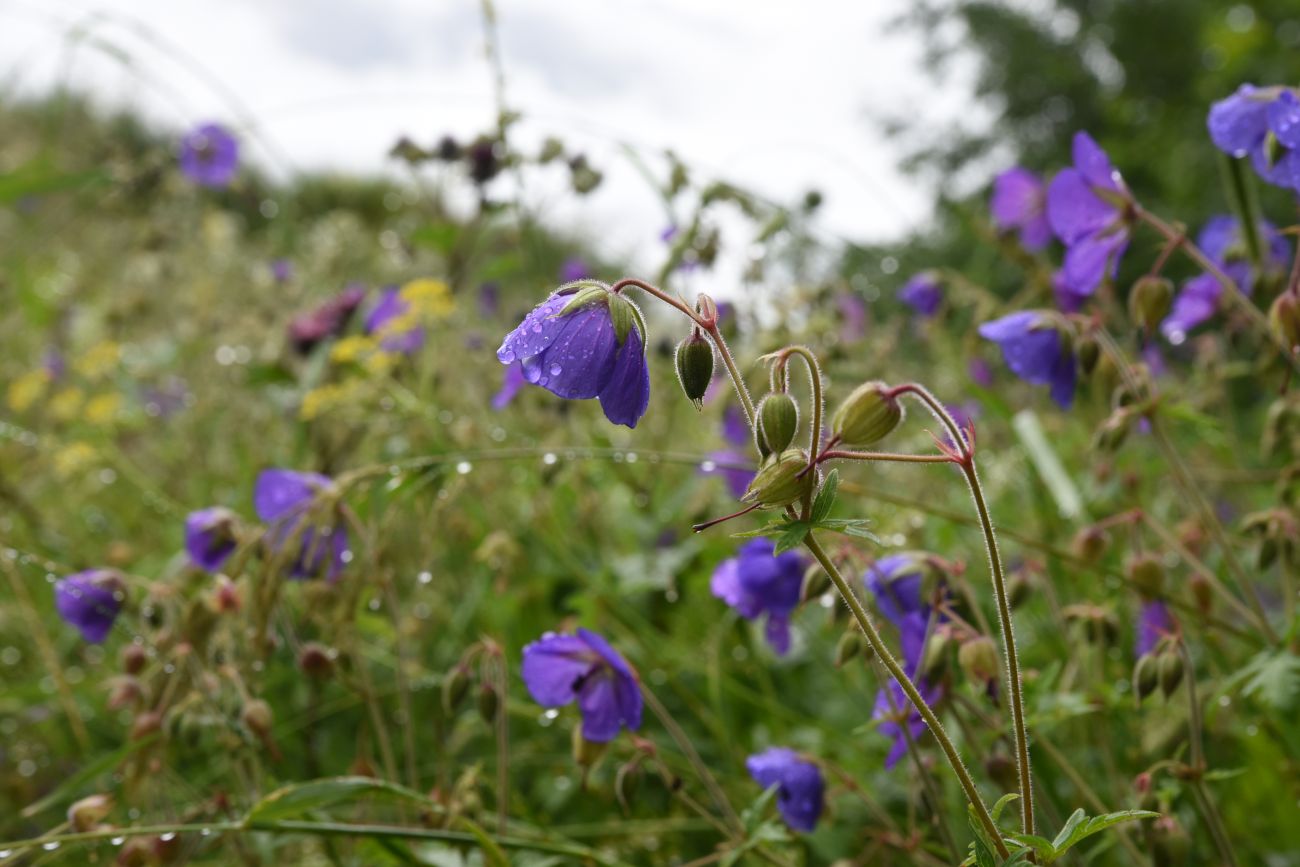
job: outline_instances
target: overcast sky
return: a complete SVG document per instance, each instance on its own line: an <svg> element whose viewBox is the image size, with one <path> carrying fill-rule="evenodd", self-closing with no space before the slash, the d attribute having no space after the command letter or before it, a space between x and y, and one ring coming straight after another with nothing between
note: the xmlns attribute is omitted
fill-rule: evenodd
<svg viewBox="0 0 1300 867"><path fill-rule="evenodd" d="M679 0L497 0L502 57L507 71L509 103L525 112L520 138L533 141L555 132L586 150L608 177L607 187L581 206L556 199L551 212L612 256L646 257L665 221L664 212L618 148L626 140L653 150L670 147L705 176L716 175L785 201L814 186L827 195L822 227L839 236L875 240L893 237L926 217L928 193L896 170L899 153L876 132L871 116L920 110L938 103L922 70L915 37L887 31L885 24L905 0L804 0L800 4ZM223 0L0 0L0 70L9 86L30 94L66 81L118 102L128 101L161 124L178 129L209 119L256 124L257 136L249 136L251 157L275 171L327 167L369 172L394 170L386 152L401 134L429 142L446 132L465 137L492 126L494 109L479 0Z"/></svg>

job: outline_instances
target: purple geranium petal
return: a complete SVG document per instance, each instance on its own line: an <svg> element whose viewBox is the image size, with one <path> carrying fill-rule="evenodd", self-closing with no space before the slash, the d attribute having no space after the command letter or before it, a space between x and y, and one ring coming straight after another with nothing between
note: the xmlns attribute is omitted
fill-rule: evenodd
<svg viewBox="0 0 1300 867"><path fill-rule="evenodd" d="M182 172L191 180L201 185L213 188L225 187L232 181L239 168L239 142L222 126L213 122L197 127L183 137L180 145L179 162Z"/></svg>
<svg viewBox="0 0 1300 867"><path fill-rule="evenodd" d="M755 474L751 460L744 454L731 450L722 450L709 453L709 462L700 466L699 473L706 475L718 475L722 477L733 497L739 499L745 494Z"/></svg>
<svg viewBox="0 0 1300 867"><path fill-rule="evenodd" d="M570 257L563 262L559 270L559 279L561 283L568 283L592 277L591 269L585 261L577 257Z"/></svg>
<svg viewBox="0 0 1300 867"><path fill-rule="evenodd" d="M341 573L348 550L348 533L343 525L309 526L312 506L319 493L331 485L332 481L324 475L280 469L269 469L262 472L255 483L254 504L258 518L269 525L266 540L272 551L279 553L286 544L297 544L290 570L292 577L304 578L317 576L328 562L328 578L333 581Z"/></svg>
<svg viewBox="0 0 1300 867"><path fill-rule="evenodd" d="M1019 230L1022 246L1031 251L1040 250L1051 241L1051 228L1046 213L1046 188L1041 178L1027 169L1016 167L1000 173L994 180L990 206L991 215L996 226L1002 231Z"/></svg>
<svg viewBox="0 0 1300 867"><path fill-rule="evenodd" d="M635 673L622 657L599 635L584 629L573 635L548 634L524 648L521 674L530 693L540 705L554 707L577 701L583 720L582 735L590 741L601 742L612 740L623 726L635 731L641 725L642 699Z"/></svg>
<svg viewBox="0 0 1300 867"><path fill-rule="evenodd" d="M942 287L935 273L927 271L916 274L908 280L898 293L899 300L910 307L921 317L931 317L936 314L943 299Z"/></svg>
<svg viewBox="0 0 1300 867"><path fill-rule="evenodd" d="M634 428L648 408L650 385L648 368L641 336L638 329L633 327L617 350L614 360L611 375L599 394L599 402L609 422Z"/></svg>
<svg viewBox="0 0 1300 867"><path fill-rule="evenodd" d="M424 328L417 323L401 331L393 331L385 326L406 314L410 308L409 302L402 297L401 290L396 287L388 287L383 292L379 301L366 318L365 333L372 335L377 333L382 335L381 345L384 351L409 355L415 353L423 347L426 337Z"/></svg>
<svg viewBox="0 0 1300 867"><path fill-rule="evenodd" d="M753 620L766 614L769 619L767 637L778 655L787 652L789 644L788 619L799 603L805 566L804 558L796 552L788 551L776 556L774 543L769 539L759 537L742 546L735 557L725 560L716 568L711 580L711 591L746 619Z"/></svg>
<svg viewBox="0 0 1300 867"><path fill-rule="evenodd" d="M506 367L500 390L495 394L491 402L492 409L502 410L512 402L516 395L527 383L522 364L516 363Z"/></svg>
<svg viewBox="0 0 1300 867"><path fill-rule="evenodd" d="M1267 107L1268 126L1280 144L1288 148L1300 148L1300 100L1294 91L1285 88Z"/></svg>
<svg viewBox="0 0 1300 867"><path fill-rule="evenodd" d="M1053 179L1048 189L1047 200L1047 215L1051 228L1062 242L1071 245L1088 236L1104 230L1116 219L1117 211L1115 207L1098 196L1083 174L1075 169L1068 168L1059 172Z"/></svg>
<svg viewBox="0 0 1300 867"><path fill-rule="evenodd" d="M1121 186L1118 179L1118 173L1104 151L1088 133L1080 131L1075 134L1072 144L1072 156L1075 168L1082 174L1090 186L1101 189L1120 190Z"/></svg>
<svg viewBox="0 0 1300 867"><path fill-rule="evenodd" d="M1234 94L1213 104L1207 117L1207 126L1212 142L1222 151L1236 157L1241 157L1257 148L1268 131L1268 100L1255 95L1256 89L1253 85L1243 84Z"/></svg>
<svg viewBox="0 0 1300 867"><path fill-rule="evenodd" d="M1135 650L1136 655L1141 656L1151 652L1162 637L1173 634L1176 628L1171 614L1166 604L1158 599L1144 603L1140 612L1137 626Z"/></svg>
<svg viewBox="0 0 1300 867"><path fill-rule="evenodd" d="M897 626L901 625L906 616L914 613L928 611L922 599L922 589L923 577L920 564L914 557L903 554L882 557L870 566L863 575L864 583L875 598L881 614L889 621Z"/></svg>
<svg viewBox="0 0 1300 867"><path fill-rule="evenodd" d="M1061 275L1062 283L1075 295L1090 295L1108 278L1114 278L1121 257L1128 244L1127 232L1102 233L1083 236L1067 249Z"/></svg>
<svg viewBox="0 0 1300 867"><path fill-rule="evenodd" d="M232 511L223 507L211 507L190 513L186 518L184 536L186 550L193 562L200 567L210 572L217 572L237 546L237 540L234 532L236 517Z"/></svg>
<svg viewBox="0 0 1300 867"><path fill-rule="evenodd" d="M119 574L110 569L95 569L72 574L55 583L54 588L56 609L63 620L78 629L85 641L94 644L102 643L106 638L123 606L124 592L123 583Z"/></svg>
<svg viewBox="0 0 1300 867"><path fill-rule="evenodd" d="M1076 380L1074 356L1065 350L1061 334L1045 320L1044 315L1034 311L1019 311L979 326L979 334L998 344L1009 367L1018 377L1032 384L1048 384L1053 398L1062 408L1068 408L1072 402Z"/></svg>
<svg viewBox="0 0 1300 867"><path fill-rule="evenodd" d="M820 769L814 764L802 759L791 748L773 747L761 753L751 755L746 762L746 768L754 780L766 789L777 786L777 807L783 819L791 829L803 832L812 832L823 810L825 784Z"/></svg>

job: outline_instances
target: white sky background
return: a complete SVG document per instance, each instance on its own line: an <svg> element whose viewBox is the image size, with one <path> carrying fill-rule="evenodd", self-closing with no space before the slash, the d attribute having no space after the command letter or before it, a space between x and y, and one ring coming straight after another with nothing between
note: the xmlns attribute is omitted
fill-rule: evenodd
<svg viewBox="0 0 1300 867"><path fill-rule="evenodd" d="M525 113L517 138L525 144L555 133L588 153L607 181L593 197L578 201L556 189L529 189L542 211L607 254L655 264L667 215L621 153L616 143L630 140L652 150L671 147L704 178L720 177L783 202L811 187L827 197L818 227L830 234L860 240L892 239L926 219L930 191L897 172L898 151L877 132L870 117L920 111L951 116L966 99L962 86L937 89L922 72L916 35L887 32L885 24L907 0L804 0L798 4L700 0L496 0L509 103ZM361 172L396 171L386 154L400 134L429 145L446 132L464 139L493 126L495 107L478 0L18 0L0 0L0 82L22 94L38 93L60 82L91 90L113 104L130 104L161 125L178 130L212 118L238 126L242 111L256 122L259 137L245 143L250 157L272 170L330 168ZM126 65L67 37L72 24L130 58Z"/></svg>

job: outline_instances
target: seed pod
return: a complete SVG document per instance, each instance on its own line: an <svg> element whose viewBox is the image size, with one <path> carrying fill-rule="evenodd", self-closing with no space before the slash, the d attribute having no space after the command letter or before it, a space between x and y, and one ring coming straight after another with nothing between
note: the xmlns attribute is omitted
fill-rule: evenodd
<svg viewBox="0 0 1300 867"><path fill-rule="evenodd" d="M897 398L889 393L889 387L883 382L876 381L863 384L853 391L838 408L832 418L832 432L843 444L851 446L867 446L882 440L898 427L904 417L903 409Z"/></svg>
<svg viewBox="0 0 1300 867"><path fill-rule="evenodd" d="M302 647L298 657L298 666L302 672L312 678L321 679L327 678L333 673L334 665L334 656L330 649L317 642L309 642Z"/></svg>
<svg viewBox="0 0 1300 867"><path fill-rule="evenodd" d="M137 644L132 643L124 646L120 654L120 661L123 671L129 675L137 675L143 670L148 660L148 655L144 648Z"/></svg>
<svg viewBox="0 0 1300 867"><path fill-rule="evenodd" d="M992 640L987 636L982 635L962 643L958 650L958 662L967 677L986 684L996 678L999 666L997 650Z"/></svg>
<svg viewBox="0 0 1300 867"><path fill-rule="evenodd" d="M1174 291L1172 282L1165 278L1152 275L1145 275L1138 280L1131 289L1128 301L1130 315L1134 322L1143 328L1148 334L1153 333L1168 313L1172 302Z"/></svg>
<svg viewBox="0 0 1300 867"><path fill-rule="evenodd" d="M444 710L449 714L454 713L466 697L470 683L469 671L464 665L459 664L444 677L442 688L442 698Z"/></svg>
<svg viewBox="0 0 1300 867"><path fill-rule="evenodd" d="M1184 665L1180 653L1171 650L1162 654L1159 659L1159 684L1163 695L1167 698L1173 694L1181 683L1184 675Z"/></svg>
<svg viewBox="0 0 1300 867"><path fill-rule="evenodd" d="M258 699L252 699L245 704L241 713L241 720L248 729L260 737L264 738L270 734L273 723L273 714L270 707L265 701Z"/></svg>
<svg viewBox="0 0 1300 867"><path fill-rule="evenodd" d="M758 408L758 436L764 451L768 453L779 453L786 450L794 440L799 425L799 413L797 404L789 394L784 392L773 392L765 396L761 401Z"/></svg>
<svg viewBox="0 0 1300 867"><path fill-rule="evenodd" d="M1143 654L1138 660L1134 668L1133 681L1133 688L1139 704L1147 697L1155 691L1159 684L1159 676L1157 658L1150 654Z"/></svg>
<svg viewBox="0 0 1300 867"><path fill-rule="evenodd" d="M698 329L693 328L690 334L678 344L675 354L676 368L680 384L685 395L699 410L702 406L702 400L712 380L714 369L714 353L712 343L701 334Z"/></svg>
<svg viewBox="0 0 1300 867"><path fill-rule="evenodd" d="M861 654L866 644L862 634L858 628L850 628L842 634L837 644L834 663L837 667L841 667L846 663Z"/></svg>
<svg viewBox="0 0 1300 867"><path fill-rule="evenodd" d="M1145 553L1132 556L1126 566L1127 577L1136 590L1146 599L1150 599L1159 597L1164 586L1165 580L1165 569L1159 558L1155 554Z"/></svg>
<svg viewBox="0 0 1300 867"><path fill-rule="evenodd" d="M769 456L755 475L741 501L752 504L757 503L762 508L779 508L795 503L811 490L816 481L814 472L805 473L808 462L808 453L798 449L789 449L777 455Z"/></svg>
<svg viewBox="0 0 1300 867"><path fill-rule="evenodd" d="M934 681L941 677L948 663L948 650L951 644L951 640L945 632L937 632L931 635L926 645L922 657L920 672L927 680Z"/></svg>
<svg viewBox="0 0 1300 867"><path fill-rule="evenodd" d="M77 801L70 805L67 811L68 824L77 832L88 832L94 830L99 824L111 811L114 803L112 797L106 794L93 794Z"/></svg>
<svg viewBox="0 0 1300 867"><path fill-rule="evenodd" d="M826 593L831 587L831 581L829 577L819 564L814 564L806 571L802 587L801 603L805 603Z"/></svg>
<svg viewBox="0 0 1300 867"><path fill-rule="evenodd" d="M149 710L139 714L133 719L130 735L131 740L142 740L160 731L163 720L162 714L156 711Z"/></svg>
<svg viewBox="0 0 1300 867"><path fill-rule="evenodd" d="M1102 529L1094 525L1082 528L1077 532L1072 541L1071 548L1076 557L1088 563L1096 563L1105 553L1109 545L1109 538L1107 533Z"/></svg>
<svg viewBox="0 0 1300 867"><path fill-rule="evenodd" d="M1287 291L1278 296L1270 307L1268 318L1274 332L1279 341L1289 348L1293 348L1300 344L1300 297L1294 291Z"/></svg>
<svg viewBox="0 0 1300 867"><path fill-rule="evenodd" d="M477 699L477 708L481 718L490 725L495 723L499 709L499 694L493 685L489 683L483 683L480 687Z"/></svg>
<svg viewBox="0 0 1300 867"><path fill-rule="evenodd" d="M1076 342L1076 355L1080 369L1084 376L1089 376L1096 369L1100 356L1100 347L1096 339L1090 332L1079 337Z"/></svg>
<svg viewBox="0 0 1300 867"><path fill-rule="evenodd" d="M604 742L594 742L584 737L580 726L573 728L572 745L572 755L576 764L585 769L593 768L598 763L607 750L608 744Z"/></svg>

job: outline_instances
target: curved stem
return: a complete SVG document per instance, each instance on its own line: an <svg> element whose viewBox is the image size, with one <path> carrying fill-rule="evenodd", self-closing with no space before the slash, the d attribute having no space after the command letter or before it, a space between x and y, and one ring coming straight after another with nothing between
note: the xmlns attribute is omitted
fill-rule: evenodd
<svg viewBox="0 0 1300 867"><path fill-rule="evenodd" d="M846 580L812 532L805 537L805 545L829 576L852 613L876 655L913 704L940 746L959 781L980 824L1003 858L1009 857L1009 853L995 824L957 750L938 719L904 669L893 655L872 623L866 610Z"/></svg>
<svg viewBox="0 0 1300 867"><path fill-rule="evenodd" d="M731 354L728 345L715 322L703 328L713 341L727 369L752 431L755 426L756 420L754 405L743 378Z"/></svg>
<svg viewBox="0 0 1300 867"><path fill-rule="evenodd" d="M819 365L815 356L806 346L794 345L781 350L778 356L778 364L783 368L790 355L799 355L803 360L808 370L812 393L813 415L809 444L809 469L815 465L820 447L824 408L822 379Z"/></svg>
<svg viewBox="0 0 1300 867"><path fill-rule="evenodd" d="M721 812L726 818L732 832L742 831L744 826L729 800L685 733L655 695L645 684L641 682L641 692L646 704L665 727L674 741L682 751Z"/></svg>
<svg viewBox="0 0 1300 867"><path fill-rule="evenodd" d="M954 463L953 459L945 455L922 455L882 452L869 452L845 450L829 450L821 453L818 462L835 459L865 461L903 462L910 463Z"/></svg>
<svg viewBox="0 0 1300 867"><path fill-rule="evenodd" d="M1024 833L1034 834L1034 823L1032 778L1019 659L1003 565L992 521L975 465L973 447L962 434L955 420L938 399L920 384L910 383L894 388L893 393L913 395L923 402L948 430L962 459L955 462L960 467L975 505L985 542L998 609L1001 634L1005 652L1007 681L1012 712L1021 813Z"/></svg>

